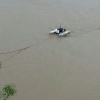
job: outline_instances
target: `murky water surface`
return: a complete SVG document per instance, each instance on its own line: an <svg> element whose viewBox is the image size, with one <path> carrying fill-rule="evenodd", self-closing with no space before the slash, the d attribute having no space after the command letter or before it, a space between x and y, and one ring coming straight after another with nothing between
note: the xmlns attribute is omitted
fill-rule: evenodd
<svg viewBox="0 0 100 100"><path fill-rule="evenodd" d="M1 0L0 3L0 60L3 64L2 69L0 69L0 89L2 89L5 84L14 83L17 87L17 94L9 99L16 100L57 100L99 100L100 98L100 58L99 53L100 55L100 45L99 47L100 38L99 40L100 34L100 1L98 0L41 0L35 0L37 1L31 0ZM71 34L66 37L60 37L53 35L49 35L49 31L55 28L58 28L60 23L61 23L63 27L71 31Z"/></svg>

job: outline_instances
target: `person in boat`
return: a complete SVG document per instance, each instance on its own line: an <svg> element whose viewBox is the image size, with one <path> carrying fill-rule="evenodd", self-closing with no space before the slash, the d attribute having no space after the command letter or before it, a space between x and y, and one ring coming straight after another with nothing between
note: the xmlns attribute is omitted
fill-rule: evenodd
<svg viewBox="0 0 100 100"><path fill-rule="evenodd" d="M55 33L58 34L59 34L66 31L66 29L60 28L56 29L59 31L57 32Z"/></svg>

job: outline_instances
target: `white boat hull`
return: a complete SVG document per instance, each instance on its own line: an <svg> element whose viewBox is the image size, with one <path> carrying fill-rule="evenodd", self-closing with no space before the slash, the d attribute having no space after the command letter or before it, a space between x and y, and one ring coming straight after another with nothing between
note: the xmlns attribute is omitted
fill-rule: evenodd
<svg viewBox="0 0 100 100"><path fill-rule="evenodd" d="M67 36L65 35L70 34L70 31L66 31L61 33L60 32L59 36Z"/></svg>
<svg viewBox="0 0 100 100"><path fill-rule="evenodd" d="M51 31L50 30L50 34L58 33L60 32L56 29L55 29Z"/></svg>

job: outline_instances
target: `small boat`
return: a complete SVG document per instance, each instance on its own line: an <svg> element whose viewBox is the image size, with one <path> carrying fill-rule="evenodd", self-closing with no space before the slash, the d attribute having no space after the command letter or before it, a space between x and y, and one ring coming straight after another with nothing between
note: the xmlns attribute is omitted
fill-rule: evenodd
<svg viewBox="0 0 100 100"><path fill-rule="evenodd" d="M70 31L67 30L60 27L60 28L52 30L51 32L50 30L50 34L57 34L59 36L67 36L65 35L70 34Z"/></svg>

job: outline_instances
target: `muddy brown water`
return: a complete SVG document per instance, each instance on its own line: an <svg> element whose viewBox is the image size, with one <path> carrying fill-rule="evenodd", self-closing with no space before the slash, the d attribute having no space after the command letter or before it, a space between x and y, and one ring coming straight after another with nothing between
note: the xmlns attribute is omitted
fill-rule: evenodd
<svg viewBox="0 0 100 100"><path fill-rule="evenodd" d="M100 34L100 1L98 0L92 1L94 0L41 0L33 1L35 0L1 0L0 3L0 60L3 64L0 70L0 89L2 89L5 84L13 83L16 84L17 94L9 99L14 100L72 100L100 100L100 38L99 40ZM66 37L60 37L53 35L49 35L49 31L58 27L61 22L63 27L71 31L71 34Z"/></svg>

